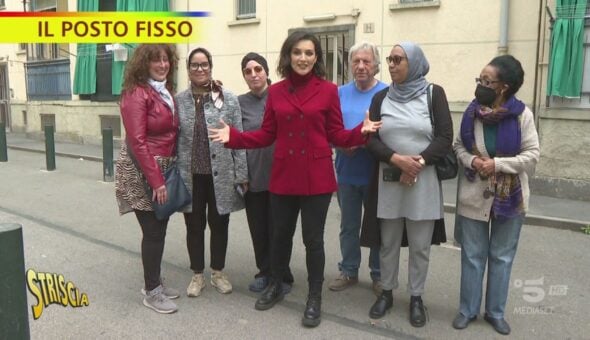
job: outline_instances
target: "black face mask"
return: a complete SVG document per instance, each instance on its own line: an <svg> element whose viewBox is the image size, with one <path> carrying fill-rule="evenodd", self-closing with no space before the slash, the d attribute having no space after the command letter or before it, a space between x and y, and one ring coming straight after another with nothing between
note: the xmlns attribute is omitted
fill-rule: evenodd
<svg viewBox="0 0 590 340"><path fill-rule="evenodd" d="M496 100L497 94L495 90L491 88L478 84L475 91L475 96L479 104L486 106L491 107L495 100Z"/></svg>

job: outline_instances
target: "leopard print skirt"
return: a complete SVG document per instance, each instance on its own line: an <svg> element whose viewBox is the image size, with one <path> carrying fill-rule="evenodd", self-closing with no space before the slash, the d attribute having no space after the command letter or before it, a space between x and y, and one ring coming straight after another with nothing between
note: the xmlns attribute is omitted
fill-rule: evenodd
<svg viewBox="0 0 590 340"><path fill-rule="evenodd" d="M151 197L151 191L143 173L138 169L128 153L126 143L122 143L118 159L116 163L115 180L115 192L118 205L119 213L121 215L131 212L134 210L153 211ZM161 169L164 172L174 160L174 157L154 156Z"/></svg>

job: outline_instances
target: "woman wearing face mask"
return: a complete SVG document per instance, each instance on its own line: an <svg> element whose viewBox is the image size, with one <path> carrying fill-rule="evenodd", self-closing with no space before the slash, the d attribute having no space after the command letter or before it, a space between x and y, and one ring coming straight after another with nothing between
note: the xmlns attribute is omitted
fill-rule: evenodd
<svg viewBox="0 0 590 340"><path fill-rule="evenodd" d="M178 291L163 285L161 275L161 266L168 219L158 221L152 207L152 202L165 203L168 198L163 173L173 160L179 123L174 101L172 96L174 75L178 58L170 45L146 44L138 47L127 65L120 105L121 116L126 133L125 143L121 144L121 151L116 166L115 189L120 215L134 211L142 230L141 254L144 271L144 286L141 291L145 296L143 300L144 305L160 313L174 313L178 308L171 300L179 297ZM145 187L146 180L153 193L150 197Z"/></svg>
<svg viewBox="0 0 590 340"><path fill-rule="evenodd" d="M459 313L453 322L453 328L463 329L479 315L482 296L482 286L486 263L488 267L484 318L499 333L505 335L510 334L510 328L504 317L512 265L517 248L521 228L528 205L529 195L528 179L533 173L539 157L539 143L531 110L515 97L524 80L524 72L519 61L509 54L495 58L485 66L476 80L477 86L474 99L464 112L461 124L460 134L455 141L454 149L465 170L460 182L456 221L456 239L462 244L461 261L461 280Z"/></svg>
<svg viewBox="0 0 590 340"><path fill-rule="evenodd" d="M182 177L193 196L192 205L183 210L187 233L187 245L193 277L187 289L187 296L197 298L205 287L204 268L205 229L208 223L210 230L210 250L211 284L219 293L226 294L231 293L233 288L224 270L228 239L229 213L245 208L244 202L239 190L245 190L248 176L245 152L226 149L217 143L210 143L207 134L207 128L217 126L220 119L231 122L238 130L242 130L242 117L237 97L223 87L220 82L212 78L212 56L206 48L199 47L194 49L189 53L186 66L189 73L190 87L176 96L179 110L180 130L178 141L178 167Z"/></svg>
<svg viewBox="0 0 590 340"><path fill-rule="evenodd" d="M281 284L287 273L297 219L301 212L302 235L305 246L309 288L308 298L302 321L303 325L313 327L319 325L321 318L321 293L324 276L325 259L323 234L326 217L332 195L337 189L332 159L331 145L346 147L364 144L366 134L376 131L380 124L367 119L352 130L344 130L336 85L324 79L326 74L320 42L314 35L304 32L294 32L283 42L277 71L285 79L269 87L263 122L260 129L240 133L235 127L231 128L224 123L222 129L210 129L210 137L230 148L260 148L275 144L269 189L273 229L271 264L272 281L256 302L255 309L268 310L284 297Z"/></svg>
<svg viewBox="0 0 590 340"><path fill-rule="evenodd" d="M445 93L442 87L430 83L424 78L429 70L429 64L419 46L410 42L403 42L394 46L386 59L392 81L391 85L374 96L370 108L371 117L381 117L383 125L378 134L371 137L367 147L379 162L369 189L369 195L360 241L367 246L380 245L380 260L382 292L369 311L370 318L382 318L393 305L392 291L398 287L399 258L402 241L406 235L409 248L408 273L408 291L411 295L409 307L409 322L415 327L423 327L426 322L425 308L422 299L428 270L431 245L446 241L444 229L442 187L433 164L451 150L453 130L450 113ZM428 94L431 86L432 118L429 111Z"/></svg>

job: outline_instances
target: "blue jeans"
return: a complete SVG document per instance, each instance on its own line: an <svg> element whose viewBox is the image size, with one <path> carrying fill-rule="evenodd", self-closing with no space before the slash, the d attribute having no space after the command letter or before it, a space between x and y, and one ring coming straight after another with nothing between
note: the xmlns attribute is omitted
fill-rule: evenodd
<svg viewBox="0 0 590 340"><path fill-rule="evenodd" d="M338 184L338 196L341 212L341 230L339 235L342 260L338 265L341 272L350 277L357 277L361 261L360 236L360 232L362 217L362 209L367 197L368 186L364 185L360 185ZM369 265L371 272L371 278L374 280L380 280L379 254L379 247L374 247L370 248Z"/></svg>
<svg viewBox="0 0 590 340"><path fill-rule="evenodd" d="M516 252L521 228L523 221L523 216L501 221L491 218L491 232L489 222L475 220L457 215L461 229L462 242L461 263L460 313L467 317L472 317L479 314L482 297L482 286L486 263L488 263L488 268L485 311L491 318L503 318L509 288L511 269Z"/></svg>

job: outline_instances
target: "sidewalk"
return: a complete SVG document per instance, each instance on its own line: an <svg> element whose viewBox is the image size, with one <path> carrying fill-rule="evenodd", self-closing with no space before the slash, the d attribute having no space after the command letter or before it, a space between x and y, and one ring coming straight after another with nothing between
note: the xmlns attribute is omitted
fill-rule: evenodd
<svg viewBox="0 0 590 340"><path fill-rule="evenodd" d="M565 199L536 195L535 196L533 187L530 200L529 212L526 218L525 224L557 228L579 231L581 227L586 226L590 223L590 202ZM59 156L92 161L102 162L102 146L96 145L80 144L61 142L56 142L55 147L56 155ZM7 143L9 149L37 152L41 153L45 153L45 146L44 141L27 138L25 134L19 133L7 133ZM445 212L450 213L455 213L456 201L457 180L443 181L443 189L445 204ZM113 154L116 161L118 154L119 148L115 145ZM59 168L59 162L57 162L57 168ZM8 158L10 162L10 154Z"/></svg>
<svg viewBox="0 0 590 340"><path fill-rule="evenodd" d="M34 320L31 307L38 304L38 295L28 289L29 325L32 339L104 339L152 338L173 339L197 338L220 339L453 339L500 339L499 335L480 317L462 332L452 328L451 323L457 311L460 282L460 250L453 245L454 217L451 213L445 215L448 242L431 250L427 287L423 297L428 309L429 320L425 327L415 328L408 323L409 296L405 289L408 272L408 251L400 253L399 287L394 294L394 308L381 320L371 320L367 313L375 300L366 260L370 252L364 247L358 285L341 292L332 292L327 287L328 282L339 275L337 264L341 258L339 239L340 210L333 196L326 219L325 240L325 281L322 297L322 324L317 328L307 329L300 325L307 295L307 276L305 250L299 227L294 236L293 253L290 264L295 280L292 292L270 311L256 311L253 306L258 296L247 289L256 271L251 239L244 209L231 214L225 270L234 287L232 295L219 294L210 284L199 298L188 298L184 292L192 276L186 246L186 228L181 214L173 215L168 225L162 269L167 283L183 292L177 303L179 312L169 315L162 315L142 306L141 232L134 214L119 216L114 196L114 183L101 181L102 168L100 163L58 156L56 171L45 171L44 153L10 150L7 162L0 163L0 183L4 195L0 195L0 223L17 223L23 226L25 268L39 273L61 275L87 297L90 305L82 307L63 306L55 302L44 306L42 316ZM522 229L517 257L512 271L506 317L512 328L511 339L586 339L587 317L590 312L587 290L589 237L579 232L525 225ZM94 157L100 157L99 148L95 147ZM58 145L56 149L65 152L65 146ZM92 152L79 152L90 157ZM205 269L207 280L211 270ZM32 282L40 288L41 282Z"/></svg>

